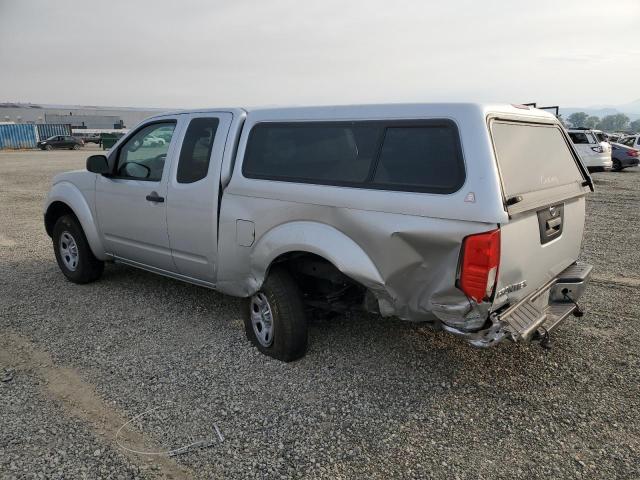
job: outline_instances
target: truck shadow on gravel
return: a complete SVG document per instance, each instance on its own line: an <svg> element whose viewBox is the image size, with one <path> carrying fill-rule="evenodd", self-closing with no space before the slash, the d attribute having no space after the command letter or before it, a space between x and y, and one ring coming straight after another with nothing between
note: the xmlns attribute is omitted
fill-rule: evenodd
<svg viewBox="0 0 640 480"><path fill-rule="evenodd" d="M537 375L526 366L533 364L539 367L543 360L556 353L542 350L538 344L518 345L508 342L486 350L471 347L461 339L442 331L433 330L426 324L419 324L358 312L330 317L309 316L309 350L304 358L292 364L295 368L318 370L328 365L354 373L359 369L363 376L372 369L389 374L401 372L405 375L427 375L435 385L452 381L463 372L465 377L489 381L494 377L496 362L501 365L502 375L528 377ZM131 288L136 287L135 297L154 298L156 292L162 292L157 307L166 312L178 312L183 329L193 328L194 336L206 329L214 342L232 341L236 345L241 342L243 351L250 350L251 356L236 357L236 361L254 361L254 350L244 335L242 320L247 307L246 300L227 296L210 290L121 265L108 266L101 284L110 283L114 296L133 295ZM216 330L222 327L232 329L231 338L225 337L215 338ZM276 361L255 352L258 360L282 365ZM385 382L383 375L372 382L379 386Z"/></svg>
<svg viewBox="0 0 640 480"><path fill-rule="evenodd" d="M144 346L144 335L152 331L158 335L171 336L172 342L166 348L196 339L220 349L229 348L235 352L234 360L254 362L254 352L260 361L281 365L285 365L257 353L245 337L242 320L247 307L246 300L227 296L211 290L122 265L107 265L103 276L98 282L78 286L66 281L53 262L22 262L8 268L16 272L23 272L21 284L14 284L17 291L4 298L8 312L16 312L17 316L10 324L33 337L47 337L42 330L77 331L86 327L87 318L91 318L92 331L86 333L98 344L103 341L106 349L118 335L139 336L138 348ZM460 371L491 379L496 361L516 375L529 375L529 370L520 368L530 362L539 363L540 359L555 355L556 351L544 352L537 344L517 345L507 342L486 350L476 349L455 336L442 331L436 331L425 325L359 312L326 318L314 316L309 317L309 351L304 358L289 365L307 369L332 364L347 368L375 366L377 370L392 372L402 371L412 375L428 373L435 383L451 380ZM21 322L20 312L30 311L36 317L52 317L52 321ZM26 302L29 308L19 307Z"/></svg>

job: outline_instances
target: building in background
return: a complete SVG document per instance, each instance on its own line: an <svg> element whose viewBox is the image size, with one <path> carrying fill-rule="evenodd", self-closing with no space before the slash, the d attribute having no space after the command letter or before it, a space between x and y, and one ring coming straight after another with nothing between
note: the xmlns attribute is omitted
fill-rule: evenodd
<svg viewBox="0 0 640 480"><path fill-rule="evenodd" d="M163 109L150 109L118 107L79 106L15 103L0 103L0 123L31 124L61 124L70 125L72 129L121 129L130 128L149 116L163 112Z"/></svg>

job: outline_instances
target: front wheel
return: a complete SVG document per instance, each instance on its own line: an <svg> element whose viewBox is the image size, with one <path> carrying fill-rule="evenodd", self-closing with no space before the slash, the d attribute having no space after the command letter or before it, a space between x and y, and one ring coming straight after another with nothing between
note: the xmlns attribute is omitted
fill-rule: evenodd
<svg viewBox="0 0 640 480"><path fill-rule="evenodd" d="M260 290L249 298L249 311L245 319L245 331L248 338L261 352L276 359L287 362L301 358L305 354L307 347L307 326L301 294L291 275L284 269L280 267L274 267Z"/></svg>
<svg viewBox="0 0 640 480"><path fill-rule="evenodd" d="M49 151L50 151L54 148L50 145L46 145L45 149Z"/></svg>
<svg viewBox="0 0 640 480"><path fill-rule="evenodd" d="M614 159L613 162L612 168L614 171L618 171L622 170L622 165L620 161L621 160Z"/></svg>
<svg viewBox="0 0 640 480"><path fill-rule="evenodd" d="M77 219L71 215L64 215L58 219L54 227L52 236L55 255L58 265L64 275L71 281L75 283L82 284L92 282L98 279L102 274L104 267L104 263L96 258L90 248L85 235Z"/></svg>
<svg viewBox="0 0 640 480"><path fill-rule="evenodd" d="M80 149L80 145L77 144L73 146L73 150L78 150Z"/></svg>

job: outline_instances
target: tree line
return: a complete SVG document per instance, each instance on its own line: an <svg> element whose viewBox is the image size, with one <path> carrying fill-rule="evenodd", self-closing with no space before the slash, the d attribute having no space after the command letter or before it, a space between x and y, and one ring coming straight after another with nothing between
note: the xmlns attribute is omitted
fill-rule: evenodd
<svg viewBox="0 0 640 480"><path fill-rule="evenodd" d="M631 131L636 132L640 131L640 119L631 122L628 116L621 113L605 116L601 118L596 116L590 115L584 112L575 112L568 116L565 123L574 128L589 128L602 130L608 132L624 132Z"/></svg>

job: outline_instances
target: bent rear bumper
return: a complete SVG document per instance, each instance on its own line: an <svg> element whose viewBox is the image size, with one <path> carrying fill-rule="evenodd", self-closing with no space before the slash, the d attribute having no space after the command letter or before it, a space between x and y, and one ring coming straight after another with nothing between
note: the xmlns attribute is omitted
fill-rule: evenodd
<svg viewBox="0 0 640 480"><path fill-rule="evenodd" d="M550 332L577 309L575 302L582 296L590 277L592 266L581 262L577 262L567 268L555 278L525 298L501 311L490 315L491 327L475 332L466 332L444 324L442 325L445 330L462 337L474 346L483 348L492 346L505 339L520 342L526 342L532 339L537 332L541 334Z"/></svg>

